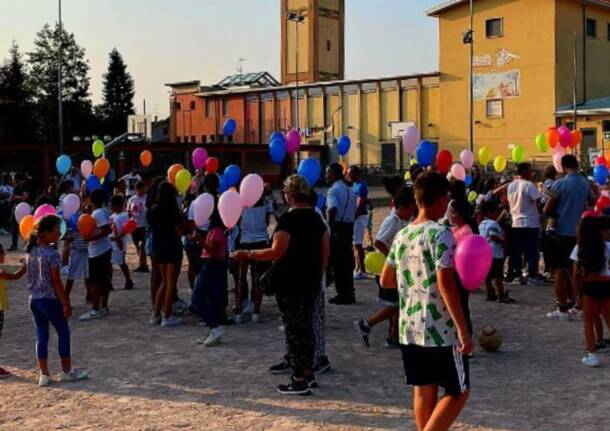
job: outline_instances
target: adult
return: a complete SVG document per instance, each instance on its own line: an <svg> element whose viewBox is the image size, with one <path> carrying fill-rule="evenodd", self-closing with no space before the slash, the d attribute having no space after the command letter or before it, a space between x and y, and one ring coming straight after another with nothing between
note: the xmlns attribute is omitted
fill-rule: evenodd
<svg viewBox="0 0 610 431"><path fill-rule="evenodd" d="M278 392L289 395L310 395L310 388L315 386L315 377L312 372L314 353L314 338L312 316L315 299L321 289L322 275L326 269L329 253L329 235L322 219L310 205L310 189L304 178L298 175L291 175L284 183L283 194L290 208L279 220L274 234L271 248L256 250L239 250L234 255L235 260L274 261L272 283L276 291L276 299L283 319L288 350L288 360L293 372L290 382L286 385L278 385Z"/></svg>
<svg viewBox="0 0 610 431"><path fill-rule="evenodd" d="M138 182L142 180L142 178L135 169L131 169L133 170L128 174L123 176L118 180L124 184L125 195L128 199L136 194L136 186Z"/></svg>
<svg viewBox="0 0 610 431"><path fill-rule="evenodd" d="M540 214L538 207L538 203L542 195L532 180L533 173L532 166L528 163L519 163L517 167L517 177L508 185L507 194L512 222L510 238L510 266L512 273L508 275L510 279L522 277L522 255L525 254L528 270L528 276L535 282L542 281L539 275L539 257Z"/></svg>
<svg viewBox="0 0 610 431"><path fill-rule="evenodd" d="M327 218L330 228L330 246L331 254L330 265L337 295L329 300L331 304L344 305L355 303L355 295L353 275L355 262L352 247L356 209L356 197L352 189L348 187L344 180L343 167L337 163L333 163L326 169L326 179L330 188L327 194Z"/></svg>
<svg viewBox="0 0 610 431"><path fill-rule="evenodd" d="M586 208L591 191L590 186L585 177L578 172L578 161L574 155L564 155L561 161L565 176L551 185L551 192L552 196L545 206L544 214L557 220L555 226L556 237L551 249L549 263L553 271L555 282L555 290L558 306L554 311L547 313L547 317L567 320L570 316L573 304L568 301L568 297L572 296L574 300L578 300L578 294L572 295L570 282L572 262L570 260L570 255L576 243L577 229L583 212Z"/></svg>
<svg viewBox="0 0 610 431"><path fill-rule="evenodd" d="M80 190L82 178L77 168L73 166L68 174L65 175L62 179L62 180L66 180L70 181L73 185L73 190Z"/></svg>
<svg viewBox="0 0 610 431"><path fill-rule="evenodd" d="M354 246L356 271L354 274L354 280L360 280L367 279L365 272L364 260L365 256L363 245L365 233L367 229L368 217L367 203L368 197L368 188L366 182L361 177L360 169L356 166L352 166L348 169L347 178L352 185L352 189L356 197L356 209L353 240Z"/></svg>
<svg viewBox="0 0 610 431"><path fill-rule="evenodd" d="M10 200L13 206L12 209L12 232L11 230L12 238L11 245L7 251L16 251L18 245L19 225L14 216L14 210L17 205L22 202L30 203L31 196L27 188L25 175L20 173L15 173L13 176L13 192Z"/></svg>

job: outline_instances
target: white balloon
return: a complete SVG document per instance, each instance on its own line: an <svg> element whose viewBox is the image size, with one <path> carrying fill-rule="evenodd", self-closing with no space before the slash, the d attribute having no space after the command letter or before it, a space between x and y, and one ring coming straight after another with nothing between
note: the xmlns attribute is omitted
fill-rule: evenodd
<svg viewBox="0 0 610 431"><path fill-rule="evenodd" d="M451 168L451 173L453 177L460 181L465 181L466 175L465 169L463 168L465 167L458 163L455 163Z"/></svg>
<svg viewBox="0 0 610 431"><path fill-rule="evenodd" d="M229 229L233 228L235 226L241 215L243 208L240 194L233 190L229 190L222 194L219 200L218 208L220 216L225 226Z"/></svg>
<svg viewBox="0 0 610 431"><path fill-rule="evenodd" d="M196 198L193 204L194 206L194 221L196 226L199 227L203 226L209 219L214 209L214 197L208 193L204 193Z"/></svg>
<svg viewBox="0 0 610 431"><path fill-rule="evenodd" d="M14 213L15 219L17 222L19 224L23 218L32 213L32 209L31 208L27 203L23 202L20 202L15 208Z"/></svg>
<svg viewBox="0 0 610 431"><path fill-rule="evenodd" d="M465 169L471 169L474 163L474 155L471 151L466 149L461 152L460 156L460 160L462 164Z"/></svg>
<svg viewBox="0 0 610 431"><path fill-rule="evenodd" d="M242 181L240 187L240 194L242 201L243 206L247 208L251 207L256 204L262 196L264 188L264 183L262 178L257 174L248 174Z"/></svg>
<svg viewBox="0 0 610 431"><path fill-rule="evenodd" d="M87 178L92 172L93 166L91 161L89 160L83 160L81 164L81 173L84 178Z"/></svg>
<svg viewBox="0 0 610 431"><path fill-rule="evenodd" d="M80 199L78 195L74 194L70 194L65 196L61 203L61 208L63 212L63 217L68 220L79 210L80 206Z"/></svg>

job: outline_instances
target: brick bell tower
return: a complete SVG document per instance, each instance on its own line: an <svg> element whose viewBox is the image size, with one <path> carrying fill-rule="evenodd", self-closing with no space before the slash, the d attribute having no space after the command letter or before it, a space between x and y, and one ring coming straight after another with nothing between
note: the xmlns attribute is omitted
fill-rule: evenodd
<svg viewBox="0 0 610 431"><path fill-rule="evenodd" d="M282 85L297 82L297 63L298 65L298 83L309 83L344 79L344 61L345 41L344 34L345 12L345 0L281 0L281 77Z"/></svg>

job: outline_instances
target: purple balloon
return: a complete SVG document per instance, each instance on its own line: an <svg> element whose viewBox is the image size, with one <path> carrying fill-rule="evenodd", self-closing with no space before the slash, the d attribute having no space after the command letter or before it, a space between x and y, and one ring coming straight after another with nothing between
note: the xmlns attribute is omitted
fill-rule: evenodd
<svg viewBox="0 0 610 431"><path fill-rule="evenodd" d="M572 141L572 135L570 129L565 126L563 126L558 129L559 135L559 139L560 145L564 148L566 148L570 146Z"/></svg>
<svg viewBox="0 0 610 431"><path fill-rule="evenodd" d="M403 150L406 154L413 155L416 150L417 146L420 141L420 133L418 129L414 126L409 126L405 131L402 137Z"/></svg>
<svg viewBox="0 0 610 431"><path fill-rule="evenodd" d="M286 139L286 148L287 152L291 154L297 152L299 148L301 141L301 137L300 133L296 130L292 130L287 134Z"/></svg>
<svg viewBox="0 0 610 431"><path fill-rule="evenodd" d="M207 151L203 148L197 148L193 151L192 155L192 159L193 165L195 169L199 169L203 168L208 157L208 155Z"/></svg>
<svg viewBox="0 0 610 431"><path fill-rule="evenodd" d="M469 235L461 241L457 247L455 257L455 267L465 289L471 292L476 290L485 279L491 267L493 257L491 248L486 239L479 235Z"/></svg>

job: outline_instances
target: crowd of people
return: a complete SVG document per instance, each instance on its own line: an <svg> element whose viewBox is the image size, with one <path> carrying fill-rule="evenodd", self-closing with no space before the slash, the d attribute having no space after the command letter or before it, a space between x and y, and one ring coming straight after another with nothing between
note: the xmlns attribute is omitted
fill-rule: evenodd
<svg viewBox="0 0 610 431"><path fill-rule="evenodd" d="M30 307L35 321L41 387L51 383L47 362L49 322L59 334L63 382L88 378L86 373L73 370L70 360L70 301L75 283L83 282L91 309L77 319L92 323L110 314L113 265L121 269L127 290L135 287L125 259L129 235L137 252L138 266L132 271L150 274L151 324L169 328L185 324L185 315L194 315L210 330L198 342L210 348L227 337L226 325L260 321L263 295L274 296L282 318L286 344L285 356L269 370L274 374L291 373L288 383L277 387L281 394L307 395L317 386L315 377L331 368L325 345L325 290L334 284L335 295L327 302L346 306L356 302L355 282L374 277L379 289L379 308L369 317L353 321L358 338L368 347L372 328L388 320L387 348L401 348L407 383L415 387L414 406L418 428L445 429L455 420L467 400L469 387L468 361L473 349L469 296L454 268L455 249L468 235L481 234L491 246L493 261L485 283L488 300L510 305L516 301L504 283L541 284L554 281L557 305L546 317L564 320L583 318L587 353L581 361L589 367L601 364L597 351L606 347L603 323L610 324L610 242L610 221L600 213L582 215L606 192L580 172L576 157L567 154L562 160L562 175L549 165L536 183L531 164L519 163L513 178L484 174L474 165L471 185L414 164L406 180L400 177L386 178L383 183L391 199L389 214L374 237L371 231L372 209L367 186L357 165L346 170L337 162L327 166L325 179L329 189L322 200L302 176L292 175L284 181L280 203L268 186L256 204L244 210L237 225L227 230L217 207L221 187L218 175L198 173L190 192L181 196L165 176L145 181L136 171L89 192L76 168L36 197L25 175L0 176L0 227L13 236L10 251L16 250L19 229L12 212L18 203L58 205L67 194L80 193L81 210L95 219L95 232L84 237L73 224L62 234L60 216L44 216L26 241L23 266L15 272L0 269L0 334L8 305L4 282L26 276L31 295ZM205 192L213 197L216 207L204 225L195 224L194 199ZM381 274L367 274L365 254L374 248L387 258ZM178 286L185 254L190 297L180 298ZM234 279L234 299L229 299L229 278ZM124 226L133 220L136 229L127 235ZM446 396L437 402L438 387L444 388ZM0 368L0 378L11 374ZM0 264L5 253L0 249Z"/></svg>

